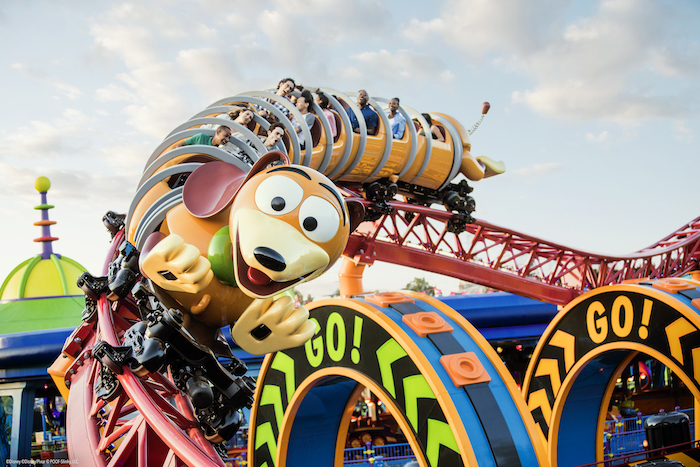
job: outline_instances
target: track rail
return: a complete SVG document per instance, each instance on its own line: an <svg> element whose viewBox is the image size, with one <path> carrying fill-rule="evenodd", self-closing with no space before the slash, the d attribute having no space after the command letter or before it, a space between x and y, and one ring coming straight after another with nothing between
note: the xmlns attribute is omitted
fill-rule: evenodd
<svg viewBox="0 0 700 467"><path fill-rule="evenodd" d="M466 226L464 233L456 234L449 231L447 222L455 215L445 211L398 201L390 201L389 206L394 210L372 223L366 222L351 236L344 254L359 264L373 264L376 260L430 271L548 302L563 305L587 290L628 280L680 276L698 268L700 260L700 216L653 245L634 253L618 256L605 256L574 249L479 220ZM366 206L371 206L370 202L363 200Z"/></svg>

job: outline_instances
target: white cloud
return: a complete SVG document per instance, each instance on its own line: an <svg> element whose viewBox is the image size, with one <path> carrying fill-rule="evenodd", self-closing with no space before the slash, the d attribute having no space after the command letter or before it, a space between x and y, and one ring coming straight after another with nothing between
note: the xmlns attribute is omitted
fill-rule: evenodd
<svg viewBox="0 0 700 467"><path fill-rule="evenodd" d="M600 143L607 142L609 139L609 135L608 131L602 131L600 134L596 135L590 132L586 134L586 141L593 143Z"/></svg>
<svg viewBox="0 0 700 467"><path fill-rule="evenodd" d="M61 91L63 95L74 101L76 99L82 94L79 88L63 81L55 77L49 76L45 71L32 66L26 63L18 63L20 62L10 65L14 69L24 73L32 78L45 83Z"/></svg>
<svg viewBox="0 0 700 467"><path fill-rule="evenodd" d="M681 141L688 142L692 142L694 138L693 133L691 129L687 127L685 122L675 122L673 126L673 135L676 140Z"/></svg>
<svg viewBox="0 0 700 467"><path fill-rule="evenodd" d="M0 155L4 156L5 160L27 157L42 159L79 155L90 145L89 138L91 119L80 111L68 108L64 112L62 118L58 118L51 122L36 120L31 121L31 125L19 128L11 134L3 136L0 140Z"/></svg>
<svg viewBox="0 0 700 467"><path fill-rule="evenodd" d="M205 48L180 50L176 62L184 75L190 82L198 86L200 93L210 102L227 96L232 90L241 89L241 80L239 76L238 69L235 65L237 61L233 53L226 53L219 48L209 47Z"/></svg>
<svg viewBox="0 0 700 467"><path fill-rule="evenodd" d="M100 102L120 101L135 102L137 99L136 95L125 88L114 83L111 83L104 87L96 90L95 97Z"/></svg>
<svg viewBox="0 0 700 467"><path fill-rule="evenodd" d="M443 5L441 16L423 21L413 19L405 30L407 36L416 41L425 41L437 35L445 39L468 60L488 56L493 66L528 75L535 82L531 88L512 92L514 102L526 105L534 111L547 116L580 119L607 119L627 124L650 119L685 117L700 108L697 95L700 72L700 44L693 35L678 33L685 26L689 31L699 12L685 4L677 8L649 0L600 0L590 16L569 20L571 10L580 6L573 3L543 0L533 2L472 0L452 0Z"/></svg>
<svg viewBox="0 0 700 467"><path fill-rule="evenodd" d="M529 167L520 168L513 170L512 173L522 177L532 177L540 175L551 172L559 168L562 164L558 162L550 162L548 163L537 164Z"/></svg>
<svg viewBox="0 0 700 467"><path fill-rule="evenodd" d="M95 47L105 54L118 57L124 64L129 72L117 74L118 83L111 83L96 91L96 97L103 101L125 101L130 103L122 110L128 116L128 123L144 134L161 137L186 117L187 111L186 102L178 91L178 86L182 83L176 66L167 60L167 54L159 48L161 39L173 40L183 36L187 23L171 14L162 7L151 5L138 6L126 3L112 8L104 17L92 24L91 33L94 39Z"/></svg>
<svg viewBox="0 0 700 467"><path fill-rule="evenodd" d="M394 83L401 81L414 81L420 83L432 82L438 76L446 85L454 80L454 75L445 67L440 58L429 53L417 52L401 49L393 52L383 49L378 52L365 52L352 56L350 61L343 69L342 73L357 76L359 81L363 81L361 77L371 75L376 80Z"/></svg>
<svg viewBox="0 0 700 467"><path fill-rule="evenodd" d="M424 21L413 18L403 30L404 36L419 43L424 43L436 35L441 36L455 48L465 53L471 58L479 58L494 50L503 50L520 54L538 50L546 44L552 29L562 22L561 16L569 6L570 2L557 0L537 0L525 2L517 0L507 0L496 2L488 0L451 0L444 3L440 9L441 13L439 17Z"/></svg>

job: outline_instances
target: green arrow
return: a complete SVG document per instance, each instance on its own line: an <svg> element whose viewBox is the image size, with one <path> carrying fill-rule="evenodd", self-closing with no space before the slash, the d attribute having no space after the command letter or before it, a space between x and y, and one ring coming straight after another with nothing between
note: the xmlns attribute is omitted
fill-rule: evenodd
<svg viewBox="0 0 700 467"><path fill-rule="evenodd" d="M454 451L458 454L461 454L458 447L450 426L446 423L438 420L428 419L427 426L428 431L427 440L426 452L430 465L436 467L438 466L439 458L439 446L442 445Z"/></svg>
<svg viewBox="0 0 700 467"><path fill-rule="evenodd" d="M416 432L418 431L418 398L425 398L436 399L434 394L428 383L423 375L419 374L404 378L403 382L405 398L405 407L406 415Z"/></svg>
<svg viewBox="0 0 700 467"><path fill-rule="evenodd" d="M260 401L260 406L273 405L278 430L281 430L281 425L284 413L282 405L281 388L275 385L266 385L263 389Z"/></svg>
<svg viewBox="0 0 700 467"><path fill-rule="evenodd" d="M378 362L383 385L387 391L391 394L393 398L396 398L393 373L391 369L392 364L399 359L407 355L403 348L393 339L388 339L376 352Z"/></svg>
<svg viewBox="0 0 700 467"><path fill-rule="evenodd" d="M287 393L287 403L289 403L296 388L295 381L295 377L294 360L290 357L282 352L278 352L273 361L271 368L280 371L284 373Z"/></svg>
<svg viewBox="0 0 700 467"><path fill-rule="evenodd" d="M267 422L256 427L255 450L259 449L262 445L268 444L269 451L273 464L275 460L277 447L276 440L270 423Z"/></svg>

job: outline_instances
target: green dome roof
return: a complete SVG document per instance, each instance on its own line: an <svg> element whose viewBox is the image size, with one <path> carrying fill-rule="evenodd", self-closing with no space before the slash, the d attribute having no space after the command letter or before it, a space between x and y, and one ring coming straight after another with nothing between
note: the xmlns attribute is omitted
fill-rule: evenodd
<svg viewBox="0 0 700 467"><path fill-rule="evenodd" d="M33 240L42 243L42 253L21 263L7 277L0 288L0 334L78 326L81 320L81 312L85 304L83 292L75 283L86 268L72 259L53 253L51 243L59 238L51 237L50 226L57 223L48 219L48 212L53 206L47 204L46 195L51 183L46 177L40 177L36 180L35 187L41 194L42 203L34 208L42 211L42 220L33 224L42 228L42 236Z"/></svg>
<svg viewBox="0 0 700 467"><path fill-rule="evenodd" d="M0 289L0 300L13 300L29 298L82 295L82 290L75 285L78 278L86 269L72 259L51 254L49 259L42 259L42 255L29 259L17 266L8 276Z"/></svg>

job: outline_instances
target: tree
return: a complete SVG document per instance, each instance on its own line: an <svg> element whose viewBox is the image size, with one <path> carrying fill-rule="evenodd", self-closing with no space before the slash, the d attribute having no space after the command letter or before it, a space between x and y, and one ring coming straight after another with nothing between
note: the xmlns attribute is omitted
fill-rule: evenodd
<svg viewBox="0 0 700 467"><path fill-rule="evenodd" d="M406 290L414 291L416 292L425 293L430 296L434 296L435 292L435 287L429 284L425 278L420 278L416 277L409 283L405 287Z"/></svg>
<svg viewBox="0 0 700 467"><path fill-rule="evenodd" d="M302 293L298 291L294 288L292 288L289 292L296 298L301 306L305 305L307 303L314 301L314 297L308 293L305 299Z"/></svg>

